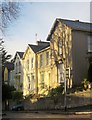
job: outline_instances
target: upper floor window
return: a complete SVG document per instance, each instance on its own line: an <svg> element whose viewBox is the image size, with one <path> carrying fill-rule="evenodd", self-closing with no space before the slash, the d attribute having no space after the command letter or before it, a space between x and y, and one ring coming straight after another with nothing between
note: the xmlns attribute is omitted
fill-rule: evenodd
<svg viewBox="0 0 92 120"><path fill-rule="evenodd" d="M92 36L88 36L88 52L92 52Z"/></svg>
<svg viewBox="0 0 92 120"><path fill-rule="evenodd" d="M18 66L16 62L15 69L17 75L17 70Z"/></svg>
<svg viewBox="0 0 92 120"><path fill-rule="evenodd" d="M28 75L28 89L29 91L31 86L30 85L30 77Z"/></svg>
<svg viewBox="0 0 92 120"><path fill-rule="evenodd" d="M27 61L27 70L29 70L29 58Z"/></svg>
<svg viewBox="0 0 92 120"><path fill-rule="evenodd" d="M44 86L44 74L42 72L41 77L41 87L43 90Z"/></svg>
<svg viewBox="0 0 92 120"><path fill-rule="evenodd" d="M62 53L62 42L59 38L58 47L58 54L61 55Z"/></svg>
<svg viewBox="0 0 92 120"><path fill-rule="evenodd" d="M19 73L21 73L21 64L19 60Z"/></svg>
<svg viewBox="0 0 92 120"><path fill-rule="evenodd" d="M49 52L46 52L46 65L50 64L49 63Z"/></svg>
<svg viewBox="0 0 92 120"><path fill-rule="evenodd" d="M31 60L31 68L33 68L33 57Z"/></svg>
<svg viewBox="0 0 92 120"><path fill-rule="evenodd" d="M43 65L43 57L41 53L40 58L40 67L44 66Z"/></svg>

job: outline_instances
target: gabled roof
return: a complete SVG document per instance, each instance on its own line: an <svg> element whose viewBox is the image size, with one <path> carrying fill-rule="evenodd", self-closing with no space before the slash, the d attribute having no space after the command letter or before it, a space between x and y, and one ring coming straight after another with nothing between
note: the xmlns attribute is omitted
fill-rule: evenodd
<svg viewBox="0 0 92 120"><path fill-rule="evenodd" d="M21 52L17 51L13 60L14 61L15 61L17 54L18 54L21 59L22 59L24 52Z"/></svg>
<svg viewBox="0 0 92 120"><path fill-rule="evenodd" d="M78 30L88 32L92 32L92 23L82 22L78 21L80 20L77 20L73 21L75 20L70 20L57 18L55 21L53 26L50 32L50 33L47 38L47 41L49 41L49 39L52 34L54 30L57 25L58 22L60 22L66 25L72 29L73 30Z"/></svg>
<svg viewBox="0 0 92 120"><path fill-rule="evenodd" d="M24 53L25 52L17 52L18 55L19 53L20 58L22 58Z"/></svg>
<svg viewBox="0 0 92 120"><path fill-rule="evenodd" d="M43 49L44 49L50 46L50 44L45 46L44 44L44 46L40 45L36 45L28 44L31 49L36 53Z"/></svg>
<svg viewBox="0 0 92 120"><path fill-rule="evenodd" d="M73 21L73 20L60 19L56 19L58 20L65 24L73 29L78 30L87 31L91 32L90 31L92 32L92 23L82 22L78 20Z"/></svg>
<svg viewBox="0 0 92 120"><path fill-rule="evenodd" d="M5 63L4 67L8 67L7 68L9 71L11 70L14 70L14 64L12 62L9 62Z"/></svg>

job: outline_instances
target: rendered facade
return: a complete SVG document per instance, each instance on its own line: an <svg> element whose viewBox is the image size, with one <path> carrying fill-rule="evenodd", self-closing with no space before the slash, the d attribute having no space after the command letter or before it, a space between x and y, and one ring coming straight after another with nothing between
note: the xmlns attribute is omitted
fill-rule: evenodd
<svg viewBox="0 0 92 120"><path fill-rule="evenodd" d="M16 52L14 59L14 88L15 86L16 90L21 91L23 91L23 70L22 63L22 59L24 52Z"/></svg>
<svg viewBox="0 0 92 120"><path fill-rule="evenodd" d="M87 56L92 55L92 24L78 21L77 19L76 21L61 19L56 19L46 40L46 42L42 41L37 41L37 45L28 44L26 51L21 53L17 52L14 59L14 65L15 75L16 87L17 89L22 89L23 90L23 94L24 96L33 95L37 95L42 96L46 95L51 88L54 88L62 84L66 81L66 84L67 88L71 88L71 87L76 85L80 85L84 78L88 78L88 70L91 77L92 78L91 74L92 72L92 65L91 67L92 59L90 62L90 58L92 58ZM21 88L21 84L23 87ZM20 67L21 64L21 69Z"/></svg>

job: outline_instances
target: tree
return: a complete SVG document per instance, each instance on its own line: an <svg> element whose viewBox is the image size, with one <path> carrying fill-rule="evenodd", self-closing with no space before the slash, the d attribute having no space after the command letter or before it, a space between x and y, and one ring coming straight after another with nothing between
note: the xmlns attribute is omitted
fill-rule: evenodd
<svg viewBox="0 0 92 120"><path fill-rule="evenodd" d="M13 86L9 86L8 84L4 84L3 82L2 87L2 100L5 105L5 110L8 110L9 108L9 99L12 99L12 92L16 90L15 89Z"/></svg>
<svg viewBox="0 0 92 120"><path fill-rule="evenodd" d="M1 38L0 41L0 53L2 56L2 65L3 67L5 63L8 62L8 61L11 57L11 55L7 54L7 51L5 49L3 43L4 45L4 42Z"/></svg>
<svg viewBox="0 0 92 120"><path fill-rule="evenodd" d="M12 98L12 92L16 90L15 89L13 86L9 86L8 84L3 84L2 87L2 92L3 96L2 94L2 100L5 101Z"/></svg>
<svg viewBox="0 0 92 120"><path fill-rule="evenodd" d="M12 99L18 103L23 99L23 92L17 91L13 91L12 94Z"/></svg>
<svg viewBox="0 0 92 120"><path fill-rule="evenodd" d="M64 85L61 84L61 85L55 88L53 88L49 91L48 96L53 97L54 96L58 96L56 95L62 94L62 93L64 90Z"/></svg>
<svg viewBox="0 0 92 120"><path fill-rule="evenodd" d="M7 2L4 0L4 2L1 2L0 7L0 17L1 15L0 24L0 29L2 32L5 27L6 29L8 25L12 20L17 18L18 16L19 10L19 6L18 2Z"/></svg>

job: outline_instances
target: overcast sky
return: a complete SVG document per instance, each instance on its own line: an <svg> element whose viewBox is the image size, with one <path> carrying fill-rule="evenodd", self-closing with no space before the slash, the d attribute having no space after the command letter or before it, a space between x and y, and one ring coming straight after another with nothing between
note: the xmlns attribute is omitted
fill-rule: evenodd
<svg viewBox="0 0 92 120"><path fill-rule="evenodd" d="M90 2L87 0L84 1L86 2L25 2L21 3L21 8L20 15L16 21L13 21L13 23L9 25L8 29L6 30L6 34L4 40L5 38L5 46L8 52L14 56L16 51L25 51L27 44L36 43L36 38L35 34L37 34L39 40L46 40L47 37L56 18L60 18L65 19L75 20L79 19L81 21L90 22Z"/></svg>

